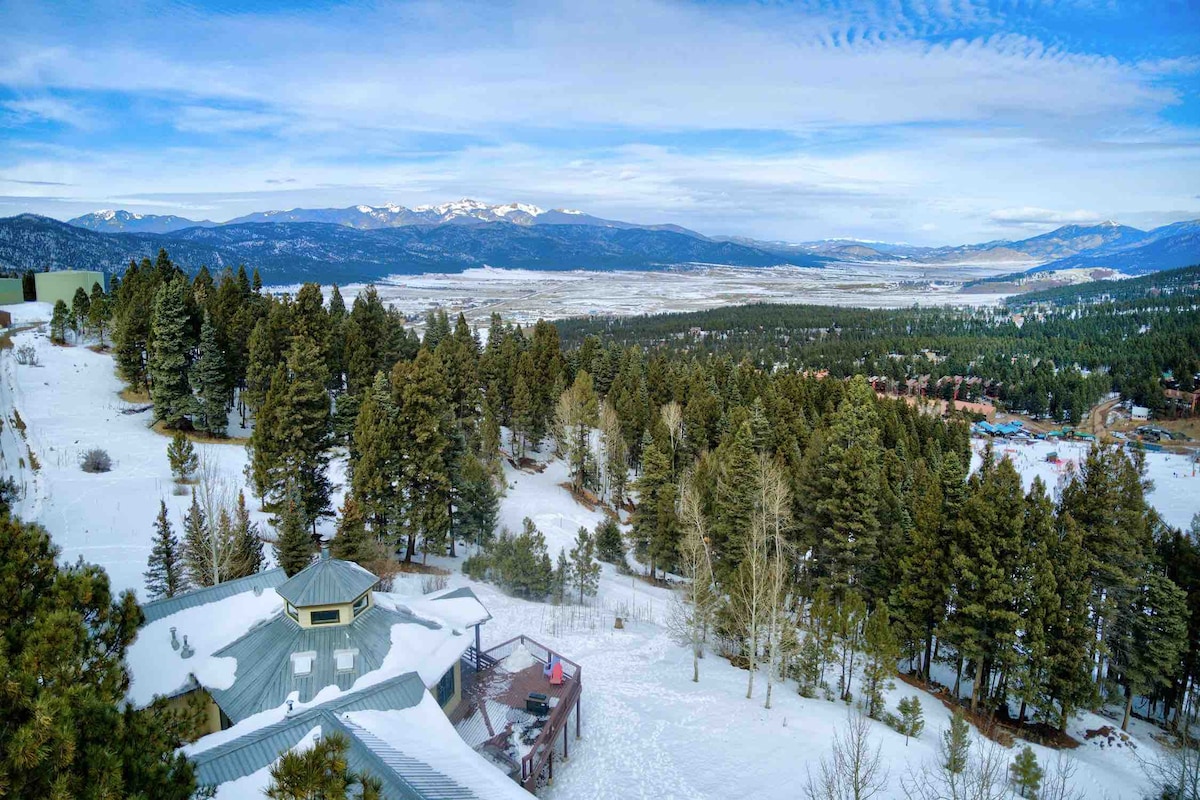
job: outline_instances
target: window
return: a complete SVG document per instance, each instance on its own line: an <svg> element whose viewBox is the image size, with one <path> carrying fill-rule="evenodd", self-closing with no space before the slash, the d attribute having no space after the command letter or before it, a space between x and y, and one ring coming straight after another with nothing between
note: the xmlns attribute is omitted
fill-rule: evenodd
<svg viewBox="0 0 1200 800"><path fill-rule="evenodd" d="M439 705L443 706L455 696L455 671L452 666L443 676L438 683L436 695Z"/></svg>
<svg viewBox="0 0 1200 800"><path fill-rule="evenodd" d="M368 607L368 595L365 593L353 602L353 616L356 617Z"/></svg>
<svg viewBox="0 0 1200 800"><path fill-rule="evenodd" d="M299 615L297 610L289 601L286 605L286 613L293 619L299 623Z"/></svg>
<svg viewBox="0 0 1200 800"><path fill-rule="evenodd" d="M332 609L330 610L313 611L309 612L310 618L310 624L314 625L327 624L335 624L340 622L340 609Z"/></svg>
<svg viewBox="0 0 1200 800"><path fill-rule="evenodd" d="M347 650L338 650L334 652L335 665L338 672L349 672L354 670L355 660L358 653L358 649L351 649Z"/></svg>
<svg viewBox="0 0 1200 800"><path fill-rule="evenodd" d="M305 677L311 674L316 655L315 651L309 651L305 652L292 654L291 657L294 677Z"/></svg>

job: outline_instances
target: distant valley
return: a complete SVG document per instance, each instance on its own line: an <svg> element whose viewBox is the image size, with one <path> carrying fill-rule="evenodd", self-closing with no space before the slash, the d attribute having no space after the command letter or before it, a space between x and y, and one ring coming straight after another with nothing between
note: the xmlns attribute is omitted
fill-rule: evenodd
<svg viewBox="0 0 1200 800"><path fill-rule="evenodd" d="M990 269L979 280L1021 286L1114 273L1133 275L1200 263L1200 220L1177 223L1146 231L1110 222L1093 225L1070 225L1030 238L945 247L929 247L838 239L791 243L705 235L676 225L649 225L606 219L570 209L547 210L521 203L493 205L466 199L451 203L411 208L395 205L257 212L224 222L114 210L94 212L65 222L29 214L0 219L0 270L83 268L119 271L131 260L152 257L163 247L180 263L216 271L241 264L257 269L268 284L290 284L306 281L354 283L378 280L390 275L444 274L485 267L545 271L639 271L711 266L757 268L775 266L817 268L833 265L901 265L933 281L944 280L947 268L966 264Z"/></svg>

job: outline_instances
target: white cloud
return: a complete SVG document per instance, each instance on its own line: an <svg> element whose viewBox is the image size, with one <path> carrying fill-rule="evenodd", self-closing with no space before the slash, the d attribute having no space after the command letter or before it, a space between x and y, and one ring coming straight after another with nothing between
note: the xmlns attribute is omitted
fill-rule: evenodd
<svg viewBox="0 0 1200 800"><path fill-rule="evenodd" d="M1019 208L998 209L988 215L989 219L999 225L1021 227L1045 227L1069 224L1093 224L1104 220L1103 215L1088 210L1059 211L1026 206Z"/></svg>

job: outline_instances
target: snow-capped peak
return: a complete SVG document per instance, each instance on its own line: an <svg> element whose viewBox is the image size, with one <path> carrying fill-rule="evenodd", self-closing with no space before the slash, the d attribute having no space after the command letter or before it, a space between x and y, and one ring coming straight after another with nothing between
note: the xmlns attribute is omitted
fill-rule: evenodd
<svg viewBox="0 0 1200 800"><path fill-rule="evenodd" d="M492 209L493 213L499 216L507 216L512 213L517 212L521 212L533 217L537 217L544 213L544 210L534 205L519 203L511 203L505 205L497 206Z"/></svg>

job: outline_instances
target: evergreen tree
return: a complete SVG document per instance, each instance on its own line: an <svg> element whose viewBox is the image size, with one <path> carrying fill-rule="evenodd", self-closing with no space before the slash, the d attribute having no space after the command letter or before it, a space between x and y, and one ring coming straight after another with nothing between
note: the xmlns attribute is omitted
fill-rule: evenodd
<svg viewBox="0 0 1200 800"><path fill-rule="evenodd" d="M1019 796L1031 800L1037 800L1043 776L1043 772L1031 747L1026 745L1016 757L1010 767L1010 774L1011 782Z"/></svg>
<svg viewBox="0 0 1200 800"><path fill-rule="evenodd" d="M447 453L450 444L447 432L452 419L440 359L423 348L414 360L397 362L392 373L393 401L396 405L399 435L404 448L401 471L405 502L399 522L407 537L405 560L411 560L419 540L425 553L444 546L449 529L449 498L451 486Z"/></svg>
<svg viewBox="0 0 1200 800"><path fill-rule="evenodd" d="M931 668L933 640L936 627L944 619L950 582L949 573L950 562L943 535L943 499L939 476L927 467L924 460L918 460L914 468L911 508L912 525L900 556L899 580L890 597L908 653L916 657L919 653L918 673L927 680Z"/></svg>
<svg viewBox="0 0 1200 800"><path fill-rule="evenodd" d="M276 366L276 356L267 320L263 318L256 323L250 335L248 347L248 358L245 377L245 387L242 393L242 398L251 411L257 414L265 401Z"/></svg>
<svg viewBox="0 0 1200 800"><path fill-rule="evenodd" d="M864 679L863 688L868 716L877 720L885 709L883 693L894 687L890 679L895 673L897 660L899 656L899 647L890 623L888 607L882 603L878 603L867 619L864 629L865 654Z"/></svg>
<svg viewBox="0 0 1200 800"><path fill-rule="evenodd" d="M602 561L615 564L622 568L625 564L625 545L618 525L612 518L606 516L598 525L595 533L597 558Z"/></svg>
<svg viewBox="0 0 1200 800"><path fill-rule="evenodd" d="M228 426L228 414L227 409L228 389L225 383L226 372L224 358L218 345L216 329L210 316L206 311L202 322L200 340L200 356L192 371L191 377L193 388L197 396L195 422L198 429L218 438L225 438Z"/></svg>
<svg viewBox="0 0 1200 800"><path fill-rule="evenodd" d="M307 529L307 522L299 488L291 484L286 492L279 515L275 522L276 530L276 538L274 544L275 562L291 577L309 565L314 551L313 541Z"/></svg>
<svg viewBox="0 0 1200 800"><path fill-rule="evenodd" d="M188 588L181 547L168 518L165 501L160 501L160 511L156 520L154 544L148 560L148 568L144 574L149 599L171 598Z"/></svg>
<svg viewBox="0 0 1200 800"><path fill-rule="evenodd" d="M176 431L167 449L167 454L170 468L176 482L183 483L190 479L199 467L199 460L192 443L182 431Z"/></svg>
<svg viewBox="0 0 1200 800"><path fill-rule="evenodd" d="M71 326L76 333L78 335L84 332L90 309L90 298L86 290L82 287L78 287L74 293L71 308Z"/></svg>
<svg viewBox="0 0 1200 800"><path fill-rule="evenodd" d="M336 534L330 546L331 555L336 558L354 562L364 567L380 557L382 553L377 541L368 530L360 507L351 493L347 493L340 511Z"/></svg>
<svg viewBox="0 0 1200 800"><path fill-rule="evenodd" d="M920 700L915 695L899 700L898 709L900 716L900 732L905 736L906 746L909 738L918 738L924 729L923 711Z"/></svg>
<svg viewBox="0 0 1200 800"><path fill-rule="evenodd" d="M577 533L575 544L570 553L572 579L579 593L579 603L583 604L585 596L593 596L598 592L601 569L600 563L596 559L596 543L590 532L585 527L580 527Z"/></svg>
<svg viewBox="0 0 1200 800"><path fill-rule="evenodd" d="M970 733L970 725L965 718L961 710L955 710L951 718L949 729L943 732L943 744L942 753L945 760L942 766L947 773L954 775L962 774L968 765L969 752L971 744Z"/></svg>
<svg viewBox="0 0 1200 800"><path fill-rule="evenodd" d="M397 426L397 413L386 378L381 373L376 375L374 385L365 390L358 412L353 435L353 460L350 487L362 514L369 520L377 535L384 535L397 514L397 501L402 455L398 445L401 441Z"/></svg>
<svg viewBox="0 0 1200 800"><path fill-rule="evenodd" d="M494 536L499 512L499 500L491 474L480 459L472 453L466 453L459 475L458 508L454 519L455 528L454 535L481 548Z"/></svg>
<svg viewBox="0 0 1200 800"><path fill-rule="evenodd" d="M591 449L590 444L591 431L599 422L599 402L589 373L581 370L577 375L571 387L563 392L559 399L556 414L556 428L559 433L559 448L567 460L574 491L578 493L583 489L587 464Z"/></svg>
<svg viewBox="0 0 1200 800"><path fill-rule="evenodd" d="M54 304L50 326L50 338L52 343L62 345L66 343L66 332L70 325L70 312L68 307L64 301L60 299Z"/></svg>
<svg viewBox="0 0 1200 800"><path fill-rule="evenodd" d="M347 765L348 739L338 731L322 737L311 747L302 751L288 750L270 768L271 782L264 795L271 800L382 800L382 783L378 778L350 770Z"/></svg>
<svg viewBox="0 0 1200 800"><path fill-rule="evenodd" d="M551 595L552 602L557 605L566 602L569 595L569 591L573 578L573 571L571 562L565 550L560 549L555 567L553 571L553 577Z"/></svg>
<svg viewBox="0 0 1200 800"><path fill-rule="evenodd" d="M155 419L163 422L168 429L177 429L189 424L189 416L196 410L188 380L191 326L187 311L186 297L188 290L186 278L178 274L159 288L155 298L151 328L153 345L149 362L150 396L153 402Z"/></svg>
<svg viewBox="0 0 1200 800"><path fill-rule="evenodd" d="M5 683L0 695L0 778L5 797L98 800L105 798L154 798L158 800L189 800L196 787L192 764L179 752L185 721L161 700L140 711L127 704L129 677L124 666L128 650L144 620L132 591L114 597L104 570L82 562L62 567L59 552L44 529L6 516L0 519L0 664Z"/></svg>
<svg viewBox="0 0 1200 800"><path fill-rule="evenodd" d="M105 347L105 332L109 323L110 307L109 299L98 282L97 283L93 286L88 307L87 327L94 332L100 345Z"/></svg>
<svg viewBox="0 0 1200 800"><path fill-rule="evenodd" d="M675 488L672 480L668 458L655 442L651 442L645 449L643 455L643 472L635 486L638 493L638 503L631 518L633 539L637 555L649 564L652 575L656 575L659 567L666 569L671 567L670 557L677 543L678 527L675 517Z"/></svg>
<svg viewBox="0 0 1200 800"><path fill-rule="evenodd" d="M1168 687L1179 666L1187 640L1187 595L1167 577L1152 573L1145 577L1129 602L1122 607L1114 627L1114 655L1124 688L1125 708L1121 730L1128 730L1134 696Z"/></svg>
<svg viewBox="0 0 1200 800"><path fill-rule="evenodd" d="M233 567L228 573L230 579L251 575L260 571L265 567L266 561L262 542L259 536L258 525L251 520L243 491L239 491L237 505L233 517L232 543L234 550Z"/></svg>

